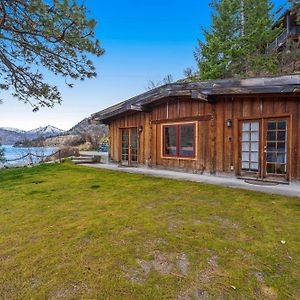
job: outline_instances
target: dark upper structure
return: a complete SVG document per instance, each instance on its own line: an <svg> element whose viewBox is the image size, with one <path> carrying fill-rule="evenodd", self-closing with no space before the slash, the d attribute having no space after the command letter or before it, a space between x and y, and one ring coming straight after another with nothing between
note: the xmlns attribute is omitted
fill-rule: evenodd
<svg viewBox="0 0 300 300"><path fill-rule="evenodd" d="M287 9L282 15L279 19L279 21L273 26L275 27L282 26L283 30L283 32L269 45L268 46L268 50L274 51L278 51L279 52L286 47L287 43L292 40L295 41L299 41L300 39L300 24L299 17L296 12L296 9ZM300 5L300 3L296 5Z"/></svg>

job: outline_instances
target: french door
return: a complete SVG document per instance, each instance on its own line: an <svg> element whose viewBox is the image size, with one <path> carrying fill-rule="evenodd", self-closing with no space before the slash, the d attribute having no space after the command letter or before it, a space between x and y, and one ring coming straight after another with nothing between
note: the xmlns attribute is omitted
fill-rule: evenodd
<svg viewBox="0 0 300 300"><path fill-rule="evenodd" d="M288 146L289 120L288 118L264 118L266 119L248 120L244 120L240 122L240 174L245 177L253 177L258 179L277 180L288 180L289 156Z"/></svg>
<svg viewBox="0 0 300 300"><path fill-rule="evenodd" d="M134 128L127 128L121 129L121 163L128 166L137 165L138 161L138 130L135 126Z"/></svg>

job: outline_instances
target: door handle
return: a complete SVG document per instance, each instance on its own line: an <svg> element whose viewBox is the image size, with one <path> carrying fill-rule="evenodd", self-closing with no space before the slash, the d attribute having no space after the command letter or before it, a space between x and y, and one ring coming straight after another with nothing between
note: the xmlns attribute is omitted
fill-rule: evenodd
<svg viewBox="0 0 300 300"><path fill-rule="evenodd" d="M267 146L264 146L263 148L263 152L266 153L267 153Z"/></svg>
<svg viewBox="0 0 300 300"><path fill-rule="evenodd" d="M267 146L264 146L264 151L262 152L267 153Z"/></svg>

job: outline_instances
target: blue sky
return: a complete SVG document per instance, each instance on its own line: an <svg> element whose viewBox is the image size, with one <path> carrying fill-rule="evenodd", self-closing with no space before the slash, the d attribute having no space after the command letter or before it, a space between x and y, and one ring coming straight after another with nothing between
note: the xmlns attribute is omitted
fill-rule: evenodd
<svg viewBox="0 0 300 300"><path fill-rule="evenodd" d="M210 18L211 12L207 0L190 0L182 1L176 0L170 1L164 0L116 1L86 0L86 4L90 8L91 16L99 22L96 32L107 54L94 60L97 70L98 78L83 82L75 82L75 88L68 89L60 78L55 78L49 74L45 76L49 81L58 85L63 97L63 103L53 109L44 109L36 113L32 112L30 106L21 103L7 95L0 95L5 104L0 105L0 127L14 127L22 129L31 129L40 126L53 125L63 129L68 129L87 116L106 107L146 91L149 80L160 81L166 74L171 74L175 80L183 77L183 70L188 67L196 67L193 54L198 38L202 39L201 32L201 26L206 27L210 25ZM275 0L276 5L284 4L285 0Z"/></svg>

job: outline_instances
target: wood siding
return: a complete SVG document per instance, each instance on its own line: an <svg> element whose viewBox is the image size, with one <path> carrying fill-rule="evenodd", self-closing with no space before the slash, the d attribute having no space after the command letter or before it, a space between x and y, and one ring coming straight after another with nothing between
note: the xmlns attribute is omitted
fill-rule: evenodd
<svg viewBox="0 0 300 300"><path fill-rule="evenodd" d="M228 173L234 175L239 175L239 121L243 119L267 118L284 116L289 119L290 129L289 136L290 150L290 162L289 179L300 180L300 97L285 95L264 95L262 96L219 96L212 102L193 100L188 97L178 97L170 98L149 108L149 112L136 112L122 116L110 122L110 138L111 148L110 155L112 160L119 162L121 157L120 128L135 127L141 127L139 134L139 141L138 160L140 164L159 167L181 169L197 173ZM178 158L165 158L162 154L162 128L163 124L179 123L190 122L196 123L196 159ZM232 127L227 127L227 120L232 120Z"/></svg>

